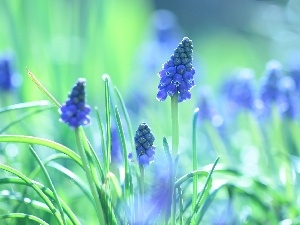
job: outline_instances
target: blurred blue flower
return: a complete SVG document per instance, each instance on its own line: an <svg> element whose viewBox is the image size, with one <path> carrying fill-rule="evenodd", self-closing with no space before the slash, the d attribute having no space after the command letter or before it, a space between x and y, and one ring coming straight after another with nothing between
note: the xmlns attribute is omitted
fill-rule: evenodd
<svg viewBox="0 0 300 225"><path fill-rule="evenodd" d="M164 101L168 96L172 96L178 92L178 102L180 102L191 99L191 95L190 90L193 86L195 86L194 82L194 78L195 70L192 65L192 59L193 47L192 42L188 37L184 37L182 41L174 51L174 54L172 54L170 59L163 65L163 69L158 73L160 80L158 87L157 99L160 101Z"/></svg>
<svg viewBox="0 0 300 225"><path fill-rule="evenodd" d="M166 45L174 44L174 37L177 36L177 25L176 16L172 11L166 10L161 10L161 9L153 12L152 18L153 26L156 38L155 38L157 41L161 46Z"/></svg>
<svg viewBox="0 0 300 225"><path fill-rule="evenodd" d="M278 101L280 97L281 93L279 83L282 76L282 66L280 62L273 60L267 63L266 67L266 71L264 76L262 79L261 87L260 92L260 98L266 108L270 108L272 104Z"/></svg>
<svg viewBox="0 0 300 225"><path fill-rule="evenodd" d="M199 110L198 115L200 120L205 121L211 121L213 117L215 114L215 112L208 98L208 94L204 91L200 93L198 106Z"/></svg>
<svg viewBox="0 0 300 225"><path fill-rule="evenodd" d="M291 73L290 71L289 75L283 75L282 69L282 65L277 61L273 60L268 62L266 66L266 73L262 80L261 88L260 93L260 97L262 104L262 110L263 114L268 115L270 112L273 106L277 107L281 115L286 118L293 119L297 118L299 103L298 105L299 97L297 94L297 82L299 82L297 72Z"/></svg>
<svg viewBox="0 0 300 225"><path fill-rule="evenodd" d="M237 108L250 110L253 109L254 105L255 98L254 89L254 75L252 70L248 69L242 69L238 71L238 72L235 76L230 79L226 81L223 87L223 90L228 101L231 109L237 109Z"/></svg>
<svg viewBox="0 0 300 225"><path fill-rule="evenodd" d="M18 77L16 73L14 71L13 65L12 58L11 54L1 54L0 57L0 89L4 91L9 91L13 89L14 87L18 85L17 79Z"/></svg>
<svg viewBox="0 0 300 225"><path fill-rule="evenodd" d="M60 115L61 113L60 121L67 123L70 127L75 128L76 128L80 126L88 125L90 122L89 114L90 112L90 108L85 102L86 95L85 90L86 82L84 78L80 78L77 82L72 89L71 93L69 93L68 98L65 104L62 105L60 109Z"/></svg>
<svg viewBox="0 0 300 225"><path fill-rule="evenodd" d="M119 138L118 129L117 127L113 126L111 130L111 159L112 163L118 165L122 163L123 163L123 161L121 145Z"/></svg>
<svg viewBox="0 0 300 225"><path fill-rule="evenodd" d="M137 130L134 138L135 142L136 151L139 164L143 166L144 167L148 165L154 161L155 150L155 146L153 144L155 139L149 127L146 123L141 123L138 128ZM133 158L132 153L129 153L128 157L131 159Z"/></svg>
<svg viewBox="0 0 300 225"><path fill-rule="evenodd" d="M279 104L279 109L281 114L285 117L291 119L295 119L297 115L298 111L297 106L299 105L298 102L299 99L296 93L296 87L295 82L292 77L288 76L285 76L280 79L279 85L280 93L281 93L278 104Z"/></svg>
<svg viewBox="0 0 300 225"><path fill-rule="evenodd" d="M296 89L299 95L300 91L300 68L292 68L289 72L289 74L294 81L295 85L295 89Z"/></svg>

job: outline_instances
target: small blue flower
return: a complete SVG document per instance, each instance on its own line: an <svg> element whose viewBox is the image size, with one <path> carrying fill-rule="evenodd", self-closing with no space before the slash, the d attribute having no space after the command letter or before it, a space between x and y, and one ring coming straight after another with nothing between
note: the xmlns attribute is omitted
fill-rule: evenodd
<svg viewBox="0 0 300 225"><path fill-rule="evenodd" d="M0 89L2 89L4 91L8 91L12 90L17 84L15 83L20 81L16 79L18 78L18 77L16 73L14 72L12 62L12 56L9 54L1 54L0 57Z"/></svg>
<svg viewBox="0 0 300 225"><path fill-rule="evenodd" d="M280 97L281 93L279 86L279 83L282 76L282 67L280 62L273 60L269 62L268 62L266 66L266 70L265 75L262 80L261 88L260 93L260 97L264 105L264 106L269 108L273 103L278 101Z"/></svg>
<svg viewBox="0 0 300 225"><path fill-rule="evenodd" d="M294 69L290 71L289 72L290 76L292 77L295 83L295 87L297 91L298 95L300 92L300 69Z"/></svg>
<svg viewBox="0 0 300 225"><path fill-rule="evenodd" d="M114 126L112 126L111 131L111 158L112 164L119 165L121 164L123 159L121 145L118 134L118 128Z"/></svg>
<svg viewBox="0 0 300 225"><path fill-rule="evenodd" d="M285 118L294 119L296 118L298 112L297 105L298 98L297 97L296 90L296 86L295 82L292 77L288 76L285 76L281 78L279 83L279 87L281 94L278 104L280 112Z"/></svg>
<svg viewBox="0 0 300 225"><path fill-rule="evenodd" d="M178 92L178 102L180 102L191 99L191 95L190 90L194 85L195 87L194 81L194 77L195 71L192 65L192 59L193 47L192 42L189 38L185 37L175 50L173 55L171 55L171 59L166 62L163 66L162 70L158 74L159 79L160 77L160 82L158 88L157 99L160 101L164 101L168 96L172 96Z"/></svg>
<svg viewBox="0 0 300 225"><path fill-rule="evenodd" d="M226 82L223 88L223 89L231 107L236 108L246 109L249 110L253 109L254 105L255 96L254 95L254 75L252 70L248 69L240 69L237 74Z"/></svg>
<svg viewBox="0 0 300 225"><path fill-rule="evenodd" d="M147 166L154 161L155 151L155 147L153 144L155 139L149 127L146 123L141 123L138 128L137 130L134 138L135 142L136 151L139 164L143 166L143 167ZM133 158L132 153L129 153L128 157L131 161Z"/></svg>
<svg viewBox="0 0 300 225"><path fill-rule="evenodd" d="M213 109L209 101L206 93L201 93L201 96L199 98L199 111L198 115L200 120L205 121L211 121L214 115L215 114Z"/></svg>
<svg viewBox="0 0 300 225"><path fill-rule="evenodd" d="M72 90L70 94L69 92L68 99L65 104L62 105L60 109L60 115L61 113L60 121L67 123L70 127L75 128L79 127L80 126L88 125L90 123L90 119L89 115L90 111L90 106L86 105L85 100L86 96L85 91L86 82L84 78L80 78L72 89Z"/></svg>

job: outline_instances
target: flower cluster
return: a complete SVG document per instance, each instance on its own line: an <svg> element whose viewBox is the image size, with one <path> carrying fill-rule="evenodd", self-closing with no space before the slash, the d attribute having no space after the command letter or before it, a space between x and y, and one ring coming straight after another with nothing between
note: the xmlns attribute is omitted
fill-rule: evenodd
<svg viewBox="0 0 300 225"><path fill-rule="evenodd" d="M260 97L265 106L270 107L270 105L279 100L281 94L280 87L280 81L282 77L282 66L280 62L273 60L269 62L268 62L266 66L266 73L262 80L261 88L260 93Z"/></svg>
<svg viewBox="0 0 300 225"><path fill-rule="evenodd" d="M262 80L262 84L260 92L260 98L263 104L263 109L265 114L269 114L273 106L276 106L281 114L286 117L292 119L296 118L297 114L299 110L299 107L297 103L299 98L299 94L297 92L297 82L299 82L295 73L289 73L291 74L284 75L282 70L282 66L280 62L273 60L268 62L266 66L266 75Z"/></svg>
<svg viewBox="0 0 300 225"><path fill-rule="evenodd" d="M199 119L202 121L211 121L215 114L214 110L209 100L208 95L206 92L201 92L199 96L199 101L198 105L199 109Z"/></svg>
<svg viewBox="0 0 300 225"><path fill-rule="evenodd" d="M238 70L237 74L226 82L223 88L225 92L225 94L227 98L230 103L230 106L234 108L238 108L250 110L253 109L254 105L255 96L254 95L254 74L252 70L250 69L245 69Z"/></svg>
<svg viewBox="0 0 300 225"><path fill-rule="evenodd" d="M155 139L149 127L146 123L141 123L138 128L135 134L134 140L135 142L136 151L139 164L145 167L146 166L153 162L155 153L155 147L153 144ZM132 159L132 153L129 153L129 159Z"/></svg>
<svg viewBox="0 0 300 225"><path fill-rule="evenodd" d="M90 123L90 119L88 115L90 111L90 107L85 103L85 99L86 95L85 90L86 83L85 79L81 78L80 78L74 86L68 96L68 99L65 104L64 103L60 109L61 118L60 116L60 118L62 122L67 123L70 127L75 128L76 128L82 125L87 125Z"/></svg>
<svg viewBox="0 0 300 225"><path fill-rule="evenodd" d="M180 102L191 99L191 95L190 90L193 86L195 86L194 82L194 78L195 70L192 65L192 58L193 48L192 41L188 38L186 36L174 51L169 60L163 65L163 69L158 73L160 80L158 87L157 99L160 101L164 101L168 96L172 96L178 93L178 102Z"/></svg>

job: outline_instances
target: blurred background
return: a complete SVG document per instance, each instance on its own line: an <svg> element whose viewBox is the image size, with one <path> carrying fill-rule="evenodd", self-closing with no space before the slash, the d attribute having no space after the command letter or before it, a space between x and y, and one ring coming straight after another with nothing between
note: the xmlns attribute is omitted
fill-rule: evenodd
<svg viewBox="0 0 300 225"><path fill-rule="evenodd" d="M249 67L254 70L256 77L260 77L268 60L276 59L284 63L296 54L299 48L299 15L300 7L296 0L278 0L274 1L238 0L220 1L216 0L190 1L186 3L179 1L140 1L136 0L120 1L101 1L59 0L49 1L27 0L23 1L13 0L0 0L0 28L1 32L0 43L0 50L3 54L8 52L12 54L15 71L19 73L22 84L18 91L21 93L20 98L26 101L43 97L34 87L29 93L28 88L32 84L26 76L26 67L32 71L51 92L56 93L58 100L63 100L66 92L77 77L86 77L89 81L90 99L93 103L98 102L95 92L99 87L102 74L108 73L125 96L130 94L129 86L139 87L141 83L134 84L133 81L146 81L150 85L148 89L156 90L157 72L184 36L190 37L194 43L194 63L198 73L198 81L197 86L193 92L197 92L202 84L218 86L224 75L236 67Z"/></svg>
<svg viewBox="0 0 300 225"><path fill-rule="evenodd" d="M146 0L53 0L49 1L31 0L0 0L0 107L23 102L42 100L47 99L28 77L26 67L30 70L60 103L64 102L70 89L79 77L85 77L87 81L88 104L99 108L101 117L104 117L104 88L102 74L109 74L113 82L119 89L124 99L135 131L139 123L146 121L152 129L157 141L157 161L163 163L162 136L171 136L170 105L169 99L162 103L156 100L157 87L159 80L156 74L160 71L162 64L167 61L182 38L186 36L193 40L194 48L195 86L192 90L192 100L180 104L180 149L184 154L183 165L189 166L191 143L191 126L194 107L200 106L200 110L207 105L203 100L208 97L216 107L215 111L221 111L224 115L215 117L212 124L217 128L221 138L231 141L231 155L238 153L238 161L251 163L250 167L243 168L249 173L260 173L258 169L253 167L257 162L259 152L251 141L243 123L248 120L243 118L240 127L233 125L231 131L222 130L223 121L231 117L231 112L224 112L224 82L238 70L246 68L247 74L253 78L253 85L257 86L267 69L266 65L271 59L281 63L280 70L287 71L300 65L300 3L296 0L192 0L188 1ZM58 122L59 116L55 108L20 122L17 126L13 126L2 133L32 135L54 140L71 148L75 147L74 137L66 125ZM32 167L29 162L20 161L26 154L19 151L14 144L1 146L5 153L0 157L0 161L30 171ZM199 132L199 145L200 165L212 163L216 156L211 149L215 147L221 149L227 148L217 141L210 144L205 133ZM91 126L85 128L94 145L100 154L100 141L94 112ZM1 125L17 117L19 113L15 112L2 117ZM203 113L203 118L207 115L208 111ZM215 136L210 132L208 136ZM212 153L207 156L206 151Z"/></svg>
<svg viewBox="0 0 300 225"><path fill-rule="evenodd" d="M123 96L133 121L134 128L142 121L146 121L157 130L158 135L169 135L169 102L160 103L155 99L159 80L156 75L183 37L187 36L193 40L194 46L195 87L192 91L193 100L182 103L181 112L181 123L187 123L187 129L190 130L190 117L194 108L200 104L202 92L211 97L216 105L220 105L220 90L224 82L236 69L249 67L256 83L264 73L267 62L274 59L282 63L283 70L287 70L290 65L298 65L300 44L299 32L300 16L300 6L296 0L230 0L226 1L214 0L192 0L188 2L176 1L149 1L130 0L126 1L108 0L95 1L65 0L42 1L36 0L0 0L0 47L1 57L8 60L11 77L8 83L2 78L5 87L1 89L1 106L22 102L46 99L27 76L26 68L32 71L40 81L61 103L65 101L70 88L79 77L85 77L87 81L88 102L92 107L96 106L100 109L104 107L104 89L102 75L109 74ZM46 136L56 130L52 120L53 113L39 121L46 124L42 128L50 131L39 133ZM160 123L167 123L165 127L161 127ZM62 123L59 127L65 127Z"/></svg>

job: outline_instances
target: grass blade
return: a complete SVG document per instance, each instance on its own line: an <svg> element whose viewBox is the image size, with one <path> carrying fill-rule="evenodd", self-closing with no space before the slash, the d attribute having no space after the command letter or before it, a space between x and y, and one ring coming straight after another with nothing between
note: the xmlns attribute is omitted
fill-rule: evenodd
<svg viewBox="0 0 300 225"><path fill-rule="evenodd" d="M130 209L133 209L134 203L133 194L132 196L133 190L132 178L131 175L128 160L128 154L126 145L124 132L119 112L117 106L115 108L115 114L117 121L118 129L121 141L122 148L123 152L124 163L125 169L125 177L124 194L125 200L126 198L129 202L129 205L131 205Z"/></svg>
<svg viewBox="0 0 300 225"><path fill-rule="evenodd" d="M51 102L59 108L62 106L60 104L49 92L39 81L34 75L32 72L27 69L27 72L32 81L36 84L39 89L49 98Z"/></svg>
<svg viewBox="0 0 300 225"><path fill-rule="evenodd" d="M4 170L17 176L26 182L27 186L29 186L35 190L38 195L42 198L49 208L57 220L59 224L63 224L62 218L54 206L51 201L36 184L32 182L33 181L17 170L1 163L0 164L0 169Z"/></svg>
<svg viewBox="0 0 300 225"><path fill-rule="evenodd" d="M79 165L82 167L82 162L79 156L74 152L70 149L56 142L49 140L46 139L29 136L17 135L0 135L0 142L10 142L21 143L36 144L48 147L54 149L67 155Z"/></svg>
<svg viewBox="0 0 300 225"><path fill-rule="evenodd" d="M61 215L62 220L64 225L66 225L66 222L64 217L64 213L55 188L49 174L46 169L44 165L37 154L31 146L29 146L29 148L31 152L35 158L42 170L50 188L52 191L54 195L55 200Z"/></svg>
<svg viewBox="0 0 300 225"><path fill-rule="evenodd" d="M195 221L193 220L197 218L194 216L196 216L198 211L201 206L201 201L204 195L209 192L209 186L211 186L212 179L211 178L213 172L219 160L219 156L215 161L212 167L206 180L206 182L200 195L198 199L196 204L195 209L192 213L192 214L188 219L186 224L190 224L191 221Z"/></svg>
<svg viewBox="0 0 300 225"><path fill-rule="evenodd" d="M22 115L18 117L14 120L13 120L8 124L0 130L0 134L2 133L14 125L27 118L31 116L39 113L53 108L53 106L43 109L42 107L42 109L38 109L32 112L25 113Z"/></svg>
<svg viewBox="0 0 300 225"><path fill-rule="evenodd" d="M22 194L21 193L15 192L11 192L7 190L2 190L4 191L0 192L0 199L3 199L12 201L16 201L20 203L25 205L27 207L29 206L37 210L43 211L51 214L51 210L49 209L45 203L39 201L33 200L27 197L26 198L22 197L18 197Z"/></svg>
<svg viewBox="0 0 300 225"><path fill-rule="evenodd" d="M39 224L44 225L50 225L43 220L38 217L32 215L21 213L10 213L8 214L0 215L0 220L7 219L18 219L23 218L21 219L33 221Z"/></svg>
<svg viewBox="0 0 300 225"><path fill-rule="evenodd" d="M69 218L74 225L79 225L81 224L75 215L65 202L60 198L59 199L63 208L63 210ZM30 187L27 182L17 177L9 177L5 178L0 178L0 185L3 184L16 184L25 185L29 187ZM50 199L54 199L54 196L52 191L48 188L44 186L44 185L33 180L30 181L35 185Z"/></svg>
<svg viewBox="0 0 300 225"><path fill-rule="evenodd" d="M93 202L93 197L89 191L88 187L87 187L82 179L74 173L68 169L64 167L59 164L54 162L51 162L47 165L50 167L57 170L64 175L69 178L78 186L91 202L92 204Z"/></svg>
<svg viewBox="0 0 300 225"><path fill-rule="evenodd" d="M21 109L32 108L38 107L51 106L50 102L46 100L41 100L43 101L37 101L21 103L16 104L8 106L1 108L0 109L0 115L1 113L5 113L7 112Z"/></svg>

